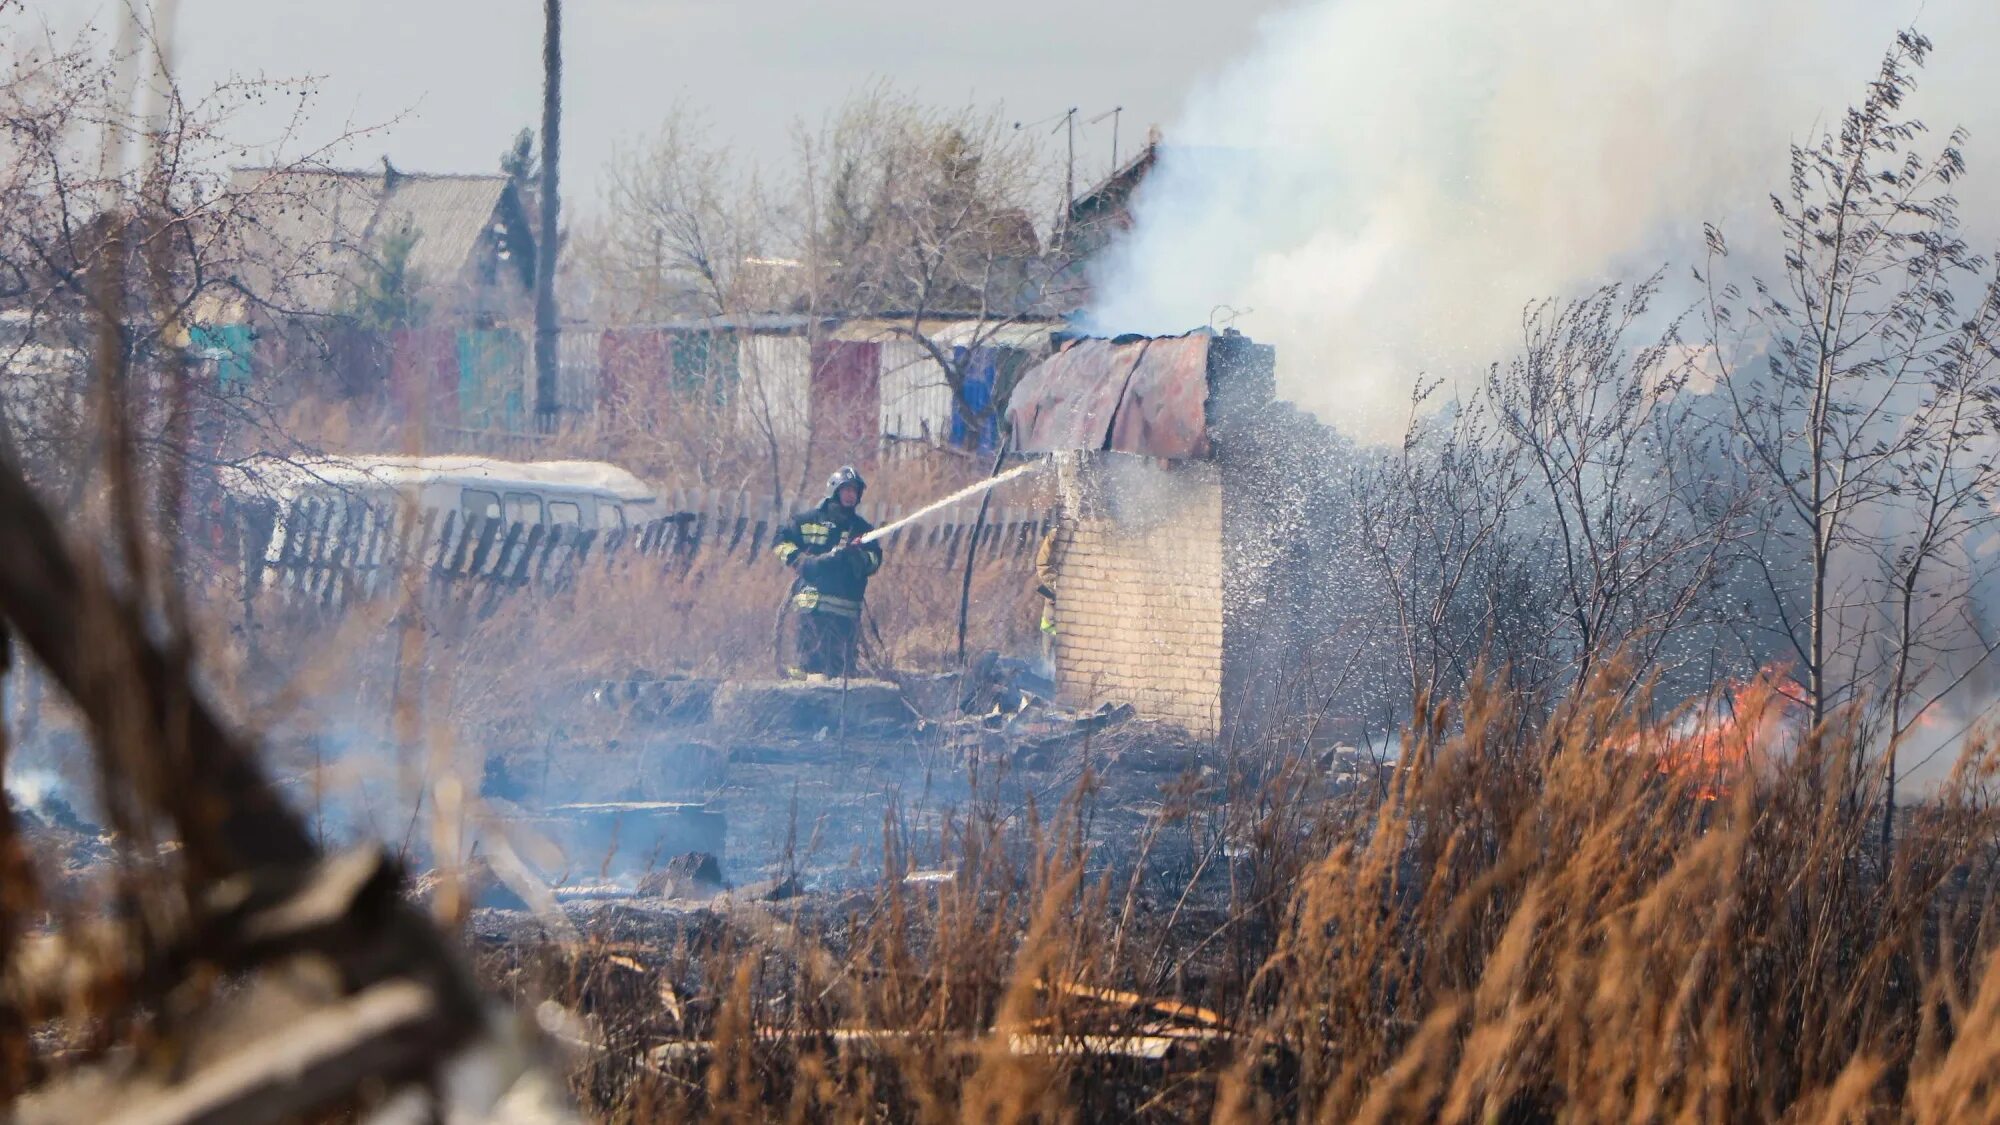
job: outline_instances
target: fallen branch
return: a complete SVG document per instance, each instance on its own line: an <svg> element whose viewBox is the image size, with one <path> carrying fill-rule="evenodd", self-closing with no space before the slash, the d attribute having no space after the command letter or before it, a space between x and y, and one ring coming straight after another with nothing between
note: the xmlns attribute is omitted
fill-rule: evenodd
<svg viewBox="0 0 2000 1125"><path fill-rule="evenodd" d="M367 1079L397 1084L432 1074L487 1026L483 1006L456 954L426 917L401 898L402 873L378 853L354 853L323 862L304 826L266 780L250 742L237 735L197 697L187 661L170 658L150 637L134 601L115 590L93 556L73 551L12 460L0 461L0 612L84 714L106 785L121 788L135 817L163 817L180 837L195 917L178 938L155 932L141 954L142 972L164 987L190 977L200 965L249 972L315 952L333 966L344 999L317 1008L288 1027L281 1041L256 1042L161 1096L158 1089L134 1106L132 1120L270 1121L290 1118L330 1104ZM102 1091L157 1086L156 1080L94 1068L74 1076L75 1083ZM34 992L68 978L45 963L31 980L13 980L9 991ZM43 1120L85 1120L66 1102L64 1112Z"/></svg>
<svg viewBox="0 0 2000 1125"><path fill-rule="evenodd" d="M286 1120L333 1103L372 1079L387 1089L429 1074L438 1045L455 1040L455 1019L432 990L410 981L389 981L287 1022L282 1034L265 1036L164 1087L136 1075L108 1085L92 1072L25 1098L17 1108L19 1125L55 1125L91 1119L109 1125L168 1125Z"/></svg>

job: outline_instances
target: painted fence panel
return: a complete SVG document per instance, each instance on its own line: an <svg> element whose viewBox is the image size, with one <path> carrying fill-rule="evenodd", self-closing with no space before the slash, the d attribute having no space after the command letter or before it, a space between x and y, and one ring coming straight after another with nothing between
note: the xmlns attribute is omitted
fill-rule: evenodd
<svg viewBox="0 0 2000 1125"><path fill-rule="evenodd" d="M611 567L652 566L679 581L699 582L705 565L776 566L768 552L794 509L743 493L710 491L676 493L682 509L646 524L606 532L522 523L436 510L378 514L365 507L303 501L277 521L268 508L228 505L223 516L243 553L239 561L254 585L288 603L328 611L397 592L410 579L426 580L436 596L460 596L488 609L514 593L549 594L568 589ZM949 568L962 567L978 505L964 503L893 531L883 542L890 566ZM976 567L1029 567L1051 516L1035 508L992 508L977 539ZM899 508L875 508L868 513L879 526L888 526L903 514Z"/></svg>
<svg viewBox="0 0 2000 1125"><path fill-rule="evenodd" d="M953 396L943 370L928 351L915 341L898 338L880 344L880 434L887 443L905 439L929 444L943 442L949 433L953 414Z"/></svg>
<svg viewBox="0 0 2000 1125"><path fill-rule="evenodd" d="M558 405L563 414L570 417L587 417L595 411L599 401L599 353L602 333L594 329L565 329L558 336Z"/></svg>
<svg viewBox="0 0 2000 1125"><path fill-rule="evenodd" d="M762 434L767 428L782 445L803 444L807 436L811 405L812 358L810 341L804 336L758 333L741 336L738 366L741 372L740 421L745 433Z"/></svg>

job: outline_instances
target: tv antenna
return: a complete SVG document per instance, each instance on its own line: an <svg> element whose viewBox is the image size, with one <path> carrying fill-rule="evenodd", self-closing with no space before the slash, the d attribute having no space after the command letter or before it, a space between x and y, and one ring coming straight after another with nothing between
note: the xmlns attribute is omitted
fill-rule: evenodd
<svg viewBox="0 0 2000 1125"><path fill-rule="evenodd" d="M1064 196L1058 208L1053 236L1059 238L1067 228L1069 212L1075 201L1074 179L1076 107L1072 107L1060 113L1034 121L1025 122L1017 121L1012 124L1016 131L1053 121L1057 122L1051 133L1068 128L1068 138Z"/></svg>
<svg viewBox="0 0 2000 1125"><path fill-rule="evenodd" d="M1248 308L1241 308L1227 304L1217 304L1211 310L1209 325L1212 328L1219 326L1226 328L1232 327L1235 321L1241 316L1255 310Z"/></svg>
<svg viewBox="0 0 2000 1125"><path fill-rule="evenodd" d="M1112 119L1112 153L1111 168L1114 173L1119 168L1119 124L1123 106L1119 105L1110 110L1097 116L1085 124L1092 125L1100 123L1108 117Z"/></svg>
<svg viewBox="0 0 2000 1125"><path fill-rule="evenodd" d="M1074 202L1075 127L1078 109L1072 106L1062 116L1062 120L1057 129L1067 129L1067 154L1065 188L1065 200Z"/></svg>
<svg viewBox="0 0 2000 1125"><path fill-rule="evenodd" d="M1074 172L1075 158L1075 130L1077 107L1071 107L1060 115L1061 120L1051 132L1064 129L1068 131L1065 179L1065 193L1059 210L1055 229L1058 237L1066 233L1070 214L1075 202Z"/></svg>

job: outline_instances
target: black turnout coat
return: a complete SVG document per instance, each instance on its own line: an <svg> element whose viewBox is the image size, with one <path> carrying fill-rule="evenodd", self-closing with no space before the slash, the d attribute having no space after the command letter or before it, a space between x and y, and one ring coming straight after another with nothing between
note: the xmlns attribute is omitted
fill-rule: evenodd
<svg viewBox="0 0 2000 1125"><path fill-rule="evenodd" d="M882 564L882 548L875 543L850 546L874 527L856 512L830 497L815 508L796 513L780 532L772 549L779 559L800 573L792 598L799 610L858 617L869 579Z"/></svg>

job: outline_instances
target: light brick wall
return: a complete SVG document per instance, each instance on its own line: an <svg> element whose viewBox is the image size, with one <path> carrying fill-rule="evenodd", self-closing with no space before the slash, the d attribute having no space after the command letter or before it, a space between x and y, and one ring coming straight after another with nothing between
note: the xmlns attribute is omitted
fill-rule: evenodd
<svg viewBox="0 0 2000 1125"><path fill-rule="evenodd" d="M1063 704L1087 708L1105 701L1131 703L1141 718L1173 724L1204 738L1221 732L1224 655L1222 489L1215 466L1201 462L1171 466L1112 455L1084 463L1073 509L1065 514L1057 561L1057 672Z"/></svg>

